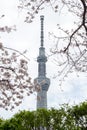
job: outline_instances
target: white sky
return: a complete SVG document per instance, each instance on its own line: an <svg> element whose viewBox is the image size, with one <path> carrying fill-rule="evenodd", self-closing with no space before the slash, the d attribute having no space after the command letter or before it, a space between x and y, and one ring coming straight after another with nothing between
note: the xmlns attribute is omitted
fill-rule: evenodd
<svg viewBox="0 0 87 130"><path fill-rule="evenodd" d="M8 25L11 26L16 25L17 27L17 31L13 31L10 33L9 34L5 33L0 33L0 41L4 43L4 45L17 49L21 51L28 49L28 56L30 59L29 70L30 68L30 74L32 78L33 79L37 77L38 68L37 65L36 59L38 55L39 51L40 41L40 15L43 14L45 15L44 27L45 32L44 30L45 35L44 42L47 54L49 53L49 49L53 46L54 43L53 42L49 40L48 33L49 32L55 32L57 35L57 29L56 27L57 23L61 23L62 26L66 28L68 28L72 27L72 24L73 18L69 16L67 18L66 12L65 12L61 15L59 15L53 12L53 11L46 8L46 10L42 12L38 15L36 17L34 20L34 22L30 24L24 23L24 13L18 10L17 8L18 0L0 0L0 15L5 14L5 17L1 19L0 20L0 26ZM59 104L67 103L71 104L78 103L87 99L87 93L86 95L87 90L86 86L87 82L85 75L83 74L82 73L80 77L76 77L76 73L70 74L69 75L65 82L64 82L60 88L59 83L59 78L53 79L53 75L57 72L57 66L54 64L52 59L50 58L48 62L47 63L47 78L48 76L51 80L51 84L48 93L48 108L49 108L53 107L58 108ZM24 109L29 110L35 110L36 108L36 95L34 94L29 97L24 99L22 104L12 112L3 110L1 108L0 112L0 116L4 118L8 118L12 116L14 113Z"/></svg>

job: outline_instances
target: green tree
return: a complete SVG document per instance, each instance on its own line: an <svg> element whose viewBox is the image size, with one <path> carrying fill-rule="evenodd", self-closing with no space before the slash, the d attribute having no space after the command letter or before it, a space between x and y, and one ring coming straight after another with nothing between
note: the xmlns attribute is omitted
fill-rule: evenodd
<svg viewBox="0 0 87 130"><path fill-rule="evenodd" d="M10 121L10 123L13 123L15 127L16 130L21 130L19 129L24 130L32 130L34 127L34 112L26 111L21 111L21 112L14 115L14 116Z"/></svg>
<svg viewBox="0 0 87 130"><path fill-rule="evenodd" d="M41 127L46 128L48 130L52 129L53 130L86 130L87 128L87 102L84 102L78 105L72 106L67 105L69 104L63 104L59 109L55 109L53 108L50 110L43 109L39 109L36 111L21 111L13 116L12 118L7 120L2 120L1 118L0 129L1 130L40 130Z"/></svg>
<svg viewBox="0 0 87 130"><path fill-rule="evenodd" d="M35 114L35 124L36 128L40 129L38 128L42 127L44 128L45 126L47 129L48 130L50 127L50 111L45 109L38 109Z"/></svg>
<svg viewBox="0 0 87 130"><path fill-rule="evenodd" d="M80 128L86 130L87 128L87 110L86 112L87 108L87 102L84 102L79 105L74 106L72 109L71 115L72 113L74 120L75 118L75 125L78 127L82 127Z"/></svg>

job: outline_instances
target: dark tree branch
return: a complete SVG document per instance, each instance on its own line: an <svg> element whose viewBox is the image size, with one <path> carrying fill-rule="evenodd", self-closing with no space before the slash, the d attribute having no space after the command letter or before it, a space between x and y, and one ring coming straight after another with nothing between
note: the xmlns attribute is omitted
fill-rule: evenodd
<svg viewBox="0 0 87 130"><path fill-rule="evenodd" d="M67 46L63 51L65 53L69 48L70 47L73 36L82 28L82 25L85 29L86 33L87 36L87 32L86 19L87 11L86 0L80 0L82 3L83 7L82 20L81 24L79 26L70 36L69 44Z"/></svg>
<svg viewBox="0 0 87 130"><path fill-rule="evenodd" d="M0 66L0 68L8 70L12 70L10 71L15 72L15 70L13 68L9 67Z"/></svg>
<svg viewBox="0 0 87 130"><path fill-rule="evenodd" d="M82 20L83 18L82 25L84 26L86 33L87 36L87 30L86 21L87 9L86 0L81 0L81 1L83 5L83 15L81 16L83 16Z"/></svg>
<svg viewBox="0 0 87 130"><path fill-rule="evenodd" d="M79 27L71 34L69 43L66 48L65 48L63 52L65 53L69 48L70 47L73 36L78 32L83 25L82 23L80 26L79 24Z"/></svg>

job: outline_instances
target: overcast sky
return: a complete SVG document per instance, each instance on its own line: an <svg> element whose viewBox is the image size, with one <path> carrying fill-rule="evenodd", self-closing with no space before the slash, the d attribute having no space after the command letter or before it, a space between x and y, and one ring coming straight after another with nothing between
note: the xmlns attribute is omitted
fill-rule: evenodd
<svg viewBox="0 0 87 130"><path fill-rule="evenodd" d="M45 15L44 26L44 31L45 35L44 42L46 50L46 54L50 54L49 53L50 48L55 44L49 38L48 32L53 32L57 34L57 26L56 28L57 23L61 23L62 26L66 28L68 28L72 27L72 21L75 19L71 17L67 17L66 12L66 10L63 14L59 15L55 13L51 10L48 9L50 8L46 8L46 10L41 12L36 17L33 22L33 23L30 24L24 23L24 16L25 16L24 12L22 12L17 8L18 0L0 0L0 15L5 14L5 18L4 16L1 20L0 18L0 26L2 26L7 25L12 26L16 25L17 31L13 31L10 33L9 34L5 33L0 33L0 41L4 43L5 46L11 47L17 49L21 51L28 50L28 52L27 56L29 57L30 61L29 68L32 79L36 78L37 76L38 68L36 60L37 57L39 52L40 40L40 15ZM53 59L50 58L47 63L47 77L49 77L51 81L51 84L48 93L48 108L54 107L57 108L59 107L59 104L67 103L72 104L76 104L87 99L87 82L86 78L84 74L81 74L79 78L78 76L77 78L76 73L69 74L68 78L65 81L60 88L59 83L59 78L58 76L55 80L53 77L57 72L57 66L54 64ZM0 112L0 116L4 118L8 118L12 116L14 113L24 109L27 110L35 110L36 108L36 95L35 93L29 97L25 97L22 104L12 112L3 110L1 108Z"/></svg>

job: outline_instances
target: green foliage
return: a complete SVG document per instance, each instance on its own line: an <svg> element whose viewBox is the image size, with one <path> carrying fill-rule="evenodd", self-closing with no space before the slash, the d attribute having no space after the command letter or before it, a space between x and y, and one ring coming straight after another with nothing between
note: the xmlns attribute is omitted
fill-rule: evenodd
<svg viewBox="0 0 87 130"><path fill-rule="evenodd" d="M74 106L72 109L72 114L75 121L75 123L77 126L83 128L81 129L85 128L83 129L86 130L87 128L87 102L84 102L79 105Z"/></svg>
<svg viewBox="0 0 87 130"><path fill-rule="evenodd" d="M87 128L87 102L83 102L83 103L71 107L67 104L62 105L60 108L61 109L55 109L53 108L49 110L43 109L39 109L36 111L21 111L13 116L11 119L6 120L0 119L0 130L40 130L40 127L46 128L46 130L51 130L49 129L56 130L86 130Z"/></svg>

